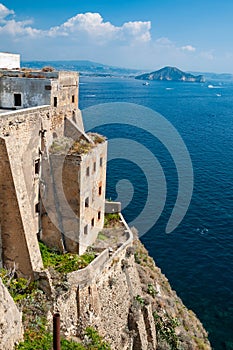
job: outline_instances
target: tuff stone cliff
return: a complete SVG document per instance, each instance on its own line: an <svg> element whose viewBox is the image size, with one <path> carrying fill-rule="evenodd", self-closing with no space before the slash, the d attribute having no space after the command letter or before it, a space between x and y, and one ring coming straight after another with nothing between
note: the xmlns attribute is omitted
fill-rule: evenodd
<svg viewBox="0 0 233 350"><path fill-rule="evenodd" d="M211 349L206 332L201 323L192 311L188 310L170 286L168 281L155 264L140 241L130 233L126 237L125 241L117 244L118 248L109 251L105 249L93 262L84 269L67 274L62 275L50 269L40 274L39 282L44 291L33 303L33 308L27 307L29 315L25 314L24 321L27 328L29 318L33 315L33 319L42 316L46 316L48 320L48 328L51 328L53 313L59 311L61 316L61 332L66 337L78 340L83 339L86 327L91 326L97 329L98 331L110 345L112 350L136 350L199 349L206 350ZM0 329L0 339L8 338L10 345L6 348L0 345L0 349L14 349L13 343L20 339L20 319L14 311L16 308L12 301L4 301L9 313L6 322L5 314L1 313L1 324L6 326ZM105 237L116 237L117 233L114 228L110 235L103 230ZM11 332L11 323L15 328Z"/></svg>
<svg viewBox="0 0 233 350"><path fill-rule="evenodd" d="M6 287L5 287L0 278L0 349L5 350L10 350L14 348L14 344L19 341L23 339L22 315L15 304Z"/></svg>

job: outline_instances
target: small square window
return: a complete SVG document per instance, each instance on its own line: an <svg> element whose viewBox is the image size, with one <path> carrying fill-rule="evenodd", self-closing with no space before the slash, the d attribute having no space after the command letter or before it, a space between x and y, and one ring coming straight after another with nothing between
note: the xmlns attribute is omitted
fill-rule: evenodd
<svg viewBox="0 0 233 350"><path fill-rule="evenodd" d="M14 106L21 106L22 104L21 94L14 94Z"/></svg>
<svg viewBox="0 0 233 350"><path fill-rule="evenodd" d="M100 167L104 166L103 165L103 158L101 156L100 161Z"/></svg>
<svg viewBox="0 0 233 350"><path fill-rule="evenodd" d="M72 95L72 103L76 102L75 101L75 97L76 96Z"/></svg>
<svg viewBox="0 0 233 350"><path fill-rule="evenodd" d="M87 235L88 233L88 225L85 225L84 230L84 234Z"/></svg>
<svg viewBox="0 0 233 350"><path fill-rule="evenodd" d="M101 218L101 211L98 211L98 220L102 219Z"/></svg>
<svg viewBox="0 0 233 350"><path fill-rule="evenodd" d="M94 227L95 221L93 217L91 221L91 226Z"/></svg>
<svg viewBox="0 0 233 350"><path fill-rule="evenodd" d="M96 172L96 162L94 162L93 167L93 171Z"/></svg>
<svg viewBox="0 0 233 350"><path fill-rule="evenodd" d="M99 195L103 194L102 193L102 186L99 186Z"/></svg>
<svg viewBox="0 0 233 350"><path fill-rule="evenodd" d="M40 159L36 159L38 160L35 160L34 167L35 174L39 174L40 170Z"/></svg>
<svg viewBox="0 0 233 350"><path fill-rule="evenodd" d="M38 214L40 213L40 203L38 202L35 206L35 213Z"/></svg>
<svg viewBox="0 0 233 350"><path fill-rule="evenodd" d="M90 174L90 168L88 166L86 169L86 176L89 176Z"/></svg>
<svg viewBox="0 0 233 350"><path fill-rule="evenodd" d="M86 208L89 207L89 198L88 196L85 200L85 206Z"/></svg>

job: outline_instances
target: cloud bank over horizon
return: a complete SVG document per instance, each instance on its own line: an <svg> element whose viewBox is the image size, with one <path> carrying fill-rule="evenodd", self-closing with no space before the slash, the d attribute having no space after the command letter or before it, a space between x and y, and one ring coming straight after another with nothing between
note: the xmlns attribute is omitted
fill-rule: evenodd
<svg viewBox="0 0 233 350"><path fill-rule="evenodd" d="M180 45L166 37L153 38L151 32L152 25L151 21L129 21L124 23L120 26L115 25L109 21L105 21L101 14L91 12L79 13L68 19L63 23L46 29L34 28L32 20L17 20L17 15L13 9L8 9L4 4L0 3L0 33L1 51L21 52L23 60L39 60L86 59L112 65L144 69L150 69L165 65L175 65L187 69L197 69L201 59L204 65L208 66L209 62L214 60L214 53L200 49L190 43L184 43Z"/></svg>

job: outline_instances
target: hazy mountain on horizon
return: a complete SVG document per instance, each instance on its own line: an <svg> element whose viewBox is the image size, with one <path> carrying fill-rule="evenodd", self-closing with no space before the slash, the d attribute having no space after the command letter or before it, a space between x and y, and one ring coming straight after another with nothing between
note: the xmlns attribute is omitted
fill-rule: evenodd
<svg viewBox="0 0 233 350"><path fill-rule="evenodd" d="M80 71L81 75L104 76L130 76L134 77L140 74L149 74L149 70L141 69L133 69L121 67L107 65L100 63L88 60L61 60L53 61L47 60L49 61L23 61L22 64L23 67L34 68L39 69L45 66L52 66L58 70L71 70ZM223 80L221 81L228 80L226 81L233 80L233 74L227 73L201 72L189 71L185 74L200 75L204 75L207 80Z"/></svg>
<svg viewBox="0 0 233 350"><path fill-rule="evenodd" d="M205 79L203 75L194 76L193 74L188 73L184 72L177 68L175 67L167 66L155 71L136 76L135 79L143 80L147 80L154 81L152 80L161 81L167 81L186 82L205 82Z"/></svg>

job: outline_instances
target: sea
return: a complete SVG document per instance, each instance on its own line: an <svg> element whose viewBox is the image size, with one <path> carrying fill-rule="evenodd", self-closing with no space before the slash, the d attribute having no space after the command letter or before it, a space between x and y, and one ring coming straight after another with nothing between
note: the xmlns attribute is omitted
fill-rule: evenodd
<svg viewBox="0 0 233 350"><path fill-rule="evenodd" d="M123 200L123 215L130 224L139 222L139 232L140 238L157 264L168 278L170 283L187 307L195 312L208 332L213 350L233 349L233 184L233 82L228 81L199 83L151 82L148 86L133 78L107 77L92 77L80 76L79 107L83 111L84 125L107 136L109 143L109 160L107 166L107 190L106 197L112 200ZM170 232L166 229L180 191L184 193L179 200L184 201L183 218L176 219L176 227ZM160 128L168 131L164 138L159 134ZM187 174L188 184L181 188ZM179 154L178 144L183 150Z"/></svg>

